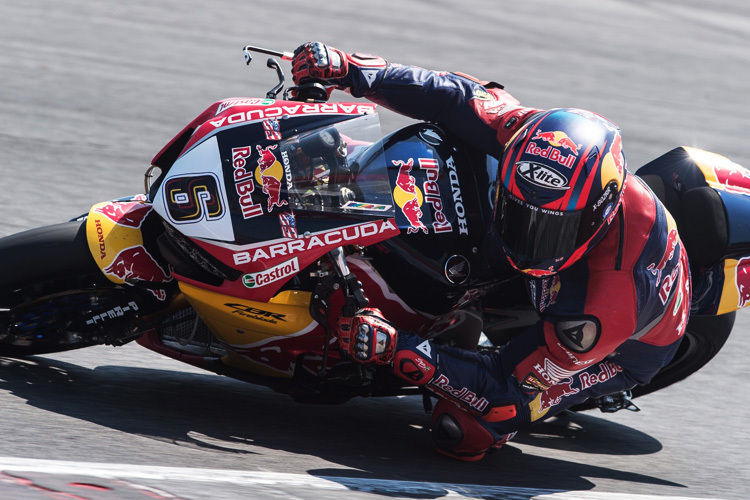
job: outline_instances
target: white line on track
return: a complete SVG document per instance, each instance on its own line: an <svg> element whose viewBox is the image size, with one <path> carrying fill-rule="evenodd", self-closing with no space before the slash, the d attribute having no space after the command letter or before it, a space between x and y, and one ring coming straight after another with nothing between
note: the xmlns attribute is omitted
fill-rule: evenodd
<svg viewBox="0 0 750 500"><path fill-rule="evenodd" d="M309 489L355 491L393 496L400 495L441 498L531 500L705 500L694 497L685 497L623 494L588 491L568 491L467 484L406 481L360 478L352 477L314 476L301 474L215 469L151 466L124 464L78 462L6 457L0 457L0 472L29 472L60 475L89 476L108 479L129 479L213 483L226 483L244 486L279 486L285 488L303 487Z"/></svg>

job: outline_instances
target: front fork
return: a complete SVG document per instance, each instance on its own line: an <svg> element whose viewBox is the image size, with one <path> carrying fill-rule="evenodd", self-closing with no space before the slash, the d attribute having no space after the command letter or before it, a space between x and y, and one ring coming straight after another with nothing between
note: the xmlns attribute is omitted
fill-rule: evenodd
<svg viewBox="0 0 750 500"><path fill-rule="evenodd" d="M318 282L312 295L310 303L310 316L325 329L325 337L323 349L323 358L319 375L324 376L327 370L327 362L332 335L332 326L330 322L330 312L333 307L331 296L340 289L343 293L344 301L341 312L336 319L335 324L339 323L339 318L346 317L353 317L357 310L368 306L369 301L365 295L362 285L354 274L350 271L345 259L343 248L339 247L332 250L328 253L334 273L322 270L317 271Z"/></svg>

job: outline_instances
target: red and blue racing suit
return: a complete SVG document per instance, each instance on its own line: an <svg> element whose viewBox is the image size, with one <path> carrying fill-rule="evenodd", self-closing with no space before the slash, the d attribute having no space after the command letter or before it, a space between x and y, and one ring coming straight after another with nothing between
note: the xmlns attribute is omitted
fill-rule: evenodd
<svg viewBox="0 0 750 500"><path fill-rule="evenodd" d="M526 278L527 292L541 320L498 351L468 351L442 346L408 335L400 335L394 366L395 373L429 389L469 414L476 435L467 438L457 452L470 455L503 440L504 436L590 398L619 392L647 382L673 357L688 321L690 298L690 279L686 251L681 244L673 218L639 178L628 174L623 190L622 205L604 238L585 257L567 269L548 278ZM525 107L495 83L481 82L462 74L431 71L411 66L389 64L376 56L350 55L350 73L341 85L356 97L363 97L412 118L438 123L478 150L500 159L505 145L529 117L541 110Z"/></svg>

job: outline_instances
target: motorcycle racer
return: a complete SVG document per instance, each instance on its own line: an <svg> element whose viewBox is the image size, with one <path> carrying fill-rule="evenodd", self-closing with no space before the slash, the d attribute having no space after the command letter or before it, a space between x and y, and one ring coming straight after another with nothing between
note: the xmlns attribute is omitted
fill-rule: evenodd
<svg viewBox="0 0 750 500"><path fill-rule="evenodd" d="M374 55L348 54L315 41L298 47L292 64L295 83L319 80L412 118L438 123L471 146L499 160L493 222L487 230L500 236L497 251L525 278L528 295L541 320L500 349L471 351L439 345L402 330L388 322L376 308L359 311L352 319L343 317L339 331L340 344L356 361L392 365L395 374L412 384L423 386L441 397L432 416L433 436L440 452L465 461L480 460L488 450L502 445L517 431L588 399L620 392L648 382L674 356L687 323L690 300L690 276L685 247L681 244L674 220L644 183L627 171L619 127L596 113L571 108L546 110L525 107L495 82L481 82L470 76L390 63Z"/></svg>

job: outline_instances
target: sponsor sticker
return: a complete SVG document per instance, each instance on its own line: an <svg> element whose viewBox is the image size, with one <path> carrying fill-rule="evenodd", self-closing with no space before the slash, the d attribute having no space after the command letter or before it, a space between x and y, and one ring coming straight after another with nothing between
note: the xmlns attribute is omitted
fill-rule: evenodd
<svg viewBox="0 0 750 500"><path fill-rule="evenodd" d="M263 271L245 274L242 278L243 285L248 288L256 288L264 286L271 283L285 279L299 272L299 262L297 256L293 258Z"/></svg>
<svg viewBox="0 0 750 500"><path fill-rule="evenodd" d="M516 174L526 181L534 185L550 189L556 189L565 190L569 189L568 183L568 179L558 172L542 164L531 162L518 162L516 165Z"/></svg>
<svg viewBox="0 0 750 500"><path fill-rule="evenodd" d="M591 350L596 344L599 338L601 330L601 325L598 319L593 316L587 316L579 318L569 318L558 320L555 324L555 331L558 338L565 347L571 351L578 353L585 353Z"/></svg>

